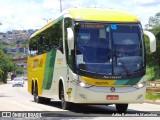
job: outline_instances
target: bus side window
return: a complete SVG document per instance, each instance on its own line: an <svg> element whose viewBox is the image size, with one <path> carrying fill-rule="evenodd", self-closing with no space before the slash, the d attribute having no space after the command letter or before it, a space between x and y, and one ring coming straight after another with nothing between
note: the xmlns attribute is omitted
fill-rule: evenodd
<svg viewBox="0 0 160 120"><path fill-rule="evenodd" d="M38 54L42 54L46 52L44 42L45 38L44 40L44 37L42 32L39 36L38 34L38 40L37 38L38 44Z"/></svg>
<svg viewBox="0 0 160 120"><path fill-rule="evenodd" d="M59 42L58 48L63 54L63 39L61 38L60 37Z"/></svg>
<svg viewBox="0 0 160 120"><path fill-rule="evenodd" d="M63 41L62 37L63 39L62 28L62 19L59 20L50 27L43 31L39 34L36 36L32 38L31 37L30 43L30 47L29 47L31 52L31 56L35 56L35 54L37 55L42 54L48 52L52 50L60 50L62 53L63 55Z"/></svg>
<svg viewBox="0 0 160 120"><path fill-rule="evenodd" d="M62 20L61 18L58 22L53 25L51 29L52 29L50 33L52 34L49 36L52 36L51 39L50 39L53 46L52 45L52 49L56 49L57 51L57 49L61 51L63 54L63 36L62 32L63 34L62 25Z"/></svg>
<svg viewBox="0 0 160 120"><path fill-rule="evenodd" d="M29 46L29 55L32 57L36 55L37 55L37 47L38 43L36 39L38 38L34 37L30 39Z"/></svg>

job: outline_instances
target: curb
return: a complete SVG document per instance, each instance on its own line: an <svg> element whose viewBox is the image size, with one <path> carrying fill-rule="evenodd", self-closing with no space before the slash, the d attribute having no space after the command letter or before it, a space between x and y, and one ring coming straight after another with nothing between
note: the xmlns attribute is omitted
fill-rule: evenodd
<svg viewBox="0 0 160 120"><path fill-rule="evenodd" d="M160 105L160 100L154 100L156 101L150 100L145 100L145 103L156 104Z"/></svg>

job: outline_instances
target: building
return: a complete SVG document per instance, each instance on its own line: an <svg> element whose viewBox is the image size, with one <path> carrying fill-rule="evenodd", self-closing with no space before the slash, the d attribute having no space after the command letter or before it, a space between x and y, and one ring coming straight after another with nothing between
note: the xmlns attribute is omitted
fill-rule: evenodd
<svg viewBox="0 0 160 120"><path fill-rule="evenodd" d="M8 31L5 33L0 33L0 40L4 40L2 41L8 40L12 42L14 42L28 39L31 35L32 34L37 30L29 29L27 30L16 30Z"/></svg>
<svg viewBox="0 0 160 120"><path fill-rule="evenodd" d="M18 66L22 68L23 68L23 76L27 76L27 56L23 56L25 57L17 58L12 58L13 63Z"/></svg>
<svg viewBox="0 0 160 120"><path fill-rule="evenodd" d="M28 48L26 47L16 47L14 48L7 48L7 54L12 53L22 53L27 54L28 52Z"/></svg>
<svg viewBox="0 0 160 120"><path fill-rule="evenodd" d="M2 33L0 33L0 40L3 40L4 34Z"/></svg>

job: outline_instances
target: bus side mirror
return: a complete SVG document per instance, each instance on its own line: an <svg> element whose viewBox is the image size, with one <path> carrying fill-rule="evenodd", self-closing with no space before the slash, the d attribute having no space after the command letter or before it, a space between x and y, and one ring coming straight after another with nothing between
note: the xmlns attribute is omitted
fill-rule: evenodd
<svg viewBox="0 0 160 120"><path fill-rule="evenodd" d="M67 28L67 33L68 47L71 51L72 50L74 49L74 39L73 30L71 28Z"/></svg>
<svg viewBox="0 0 160 120"><path fill-rule="evenodd" d="M150 41L150 50L151 52L155 52L156 50L156 39L153 33L149 32L150 31L143 30L144 34L148 36Z"/></svg>

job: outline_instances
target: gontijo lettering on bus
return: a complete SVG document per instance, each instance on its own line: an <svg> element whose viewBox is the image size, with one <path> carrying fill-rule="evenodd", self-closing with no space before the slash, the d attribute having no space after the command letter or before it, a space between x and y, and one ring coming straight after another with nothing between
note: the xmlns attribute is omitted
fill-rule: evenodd
<svg viewBox="0 0 160 120"><path fill-rule="evenodd" d="M43 59L41 58L42 59L37 59L33 60L33 68L42 67L43 63Z"/></svg>

